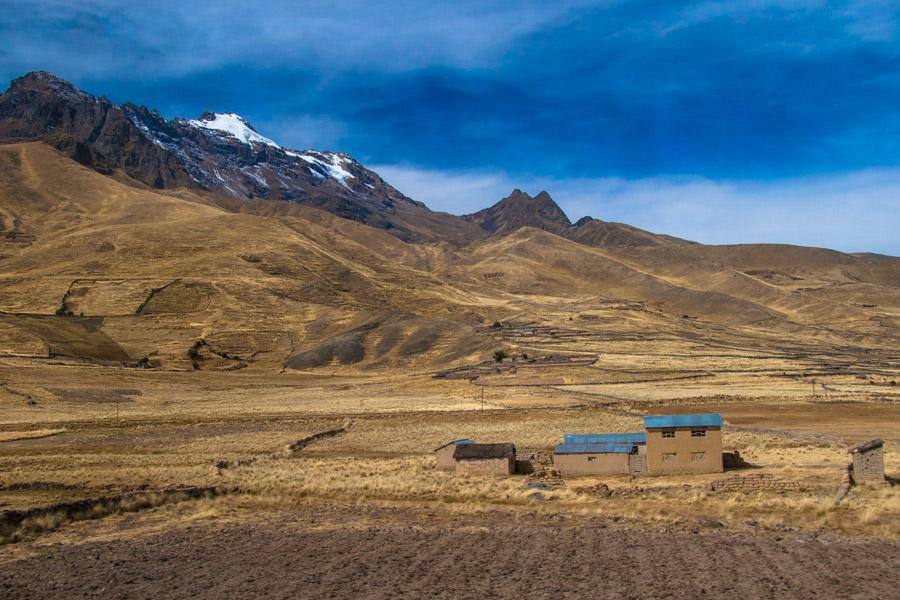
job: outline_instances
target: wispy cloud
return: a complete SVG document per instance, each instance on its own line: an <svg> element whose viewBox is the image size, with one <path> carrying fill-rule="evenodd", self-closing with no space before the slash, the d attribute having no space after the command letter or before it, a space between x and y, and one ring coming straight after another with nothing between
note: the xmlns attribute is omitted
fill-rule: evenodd
<svg viewBox="0 0 900 600"><path fill-rule="evenodd" d="M517 186L554 192L573 216L590 213L704 241L785 241L899 253L886 228L896 222L896 185L888 176L900 162L900 4L886 0L737 0L726 2L460 0L454 3L261 0L250 4L239 0L131 2L105 0L0 0L0 78L10 78L32 69L50 69L97 95L154 106L168 116L195 116L208 109L241 112L267 136L294 147L323 147L347 152L364 162L380 164L400 188L439 207L460 212L477 210Z"/></svg>
<svg viewBox="0 0 900 600"><path fill-rule="evenodd" d="M520 178L501 172L467 171L444 172L399 165L376 165L376 169L393 185L435 209L457 214L471 213L496 202L517 187L533 195L542 190L548 191L573 220L586 215L608 221L623 222L649 230L711 244L750 243L783 243L831 248L849 252L876 252L900 256L900 238L896 234L900 209L900 168L873 170L767 182L717 181L696 177L657 177L633 180L618 178L582 178L576 179Z"/></svg>

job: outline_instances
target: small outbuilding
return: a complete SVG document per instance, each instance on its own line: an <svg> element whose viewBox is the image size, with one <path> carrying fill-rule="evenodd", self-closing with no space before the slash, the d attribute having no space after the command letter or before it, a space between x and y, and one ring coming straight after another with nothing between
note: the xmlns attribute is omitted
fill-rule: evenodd
<svg viewBox="0 0 900 600"><path fill-rule="evenodd" d="M470 443L466 444L456 444L453 454L456 473L484 475L508 475L515 472L516 462L516 452L515 445L511 443L499 443L487 444Z"/></svg>
<svg viewBox="0 0 900 600"><path fill-rule="evenodd" d="M639 446L629 442L610 443L598 442L591 443L563 443L555 448L553 459L555 468L565 477L599 475L626 475L630 473L634 462L632 456L639 458Z"/></svg>
<svg viewBox="0 0 900 600"><path fill-rule="evenodd" d="M458 439L447 443L439 447L434 450L437 469L453 471L456 467L456 461L453 456L457 445L475 444L472 439Z"/></svg>
<svg viewBox="0 0 900 600"><path fill-rule="evenodd" d="M853 448L849 451L852 457L852 476L855 483L880 483L885 480L884 461L884 442L879 439L874 439Z"/></svg>

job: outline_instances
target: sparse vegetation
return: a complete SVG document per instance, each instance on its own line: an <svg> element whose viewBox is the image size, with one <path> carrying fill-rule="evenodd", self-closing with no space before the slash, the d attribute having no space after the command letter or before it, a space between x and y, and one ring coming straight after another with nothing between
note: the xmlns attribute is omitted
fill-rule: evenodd
<svg viewBox="0 0 900 600"><path fill-rule="evenodd" d="M509 357L506 351L502 350L498 350L494 352L493 357L496 363L497 362L501 362L505 359Z"/></svg>

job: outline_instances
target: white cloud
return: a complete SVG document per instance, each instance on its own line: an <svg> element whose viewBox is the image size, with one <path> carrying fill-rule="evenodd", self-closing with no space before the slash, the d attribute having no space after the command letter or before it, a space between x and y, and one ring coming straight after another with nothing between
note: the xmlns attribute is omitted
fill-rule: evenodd
<svg viewBox="0 0 900 600"><path fill-rule="evenodd" d="M4 61L10 65L29 65L58 71L71 78L121 76L179 76L234 65L320 70L326 73L344 69L367 69L384 72L413 70L437 64L459 67L477 67L497 58L507 43L567 14L578 1L523 4L477 2L473 0L450 3L426 3L404 0L388 4L358 0L297 2L292 0L192 2L159 0L151 6L108 0L86 0L76 3L66 0L12 0L9 10L0 17L0 29L6 37Z"/></svg>
<svg viewBox="0 0 900 600"><path fill-rule="evenodd" d="M501 172L431 170L401 165L373 165L374 169L395 187L432 208L457 214L470 213L493 204L517 187L533 195L546 189L573 220L585 215L609 221L623 222L645 229L711 244L750 243L784 243L831 248L849 252L877 252L900 256L900 168L871 170L765 182L755 181L716 181L694 176L660 177L632 180L617 178L562 179L517 177Z"/></svg>

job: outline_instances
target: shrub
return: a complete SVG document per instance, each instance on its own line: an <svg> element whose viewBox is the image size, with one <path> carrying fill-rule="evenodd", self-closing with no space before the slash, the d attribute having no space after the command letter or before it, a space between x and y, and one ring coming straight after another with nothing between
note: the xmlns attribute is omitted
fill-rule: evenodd
<svg viewBox="0 0 900 600"><path fill-rule="evenodd" d="M499 363L503 361L504 359L508 357L508 354L503 350L498 350L494 352L493 356L495 361Z"/></svg>

